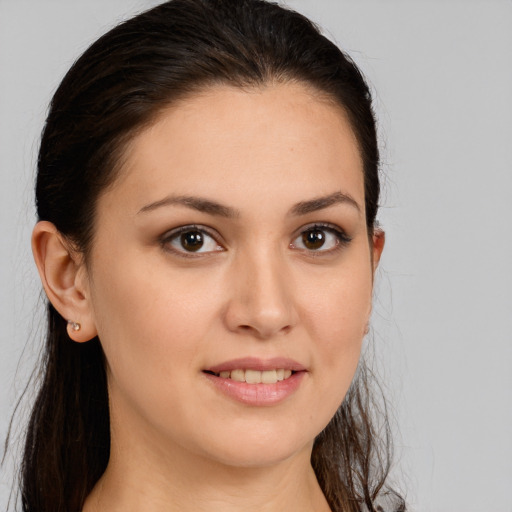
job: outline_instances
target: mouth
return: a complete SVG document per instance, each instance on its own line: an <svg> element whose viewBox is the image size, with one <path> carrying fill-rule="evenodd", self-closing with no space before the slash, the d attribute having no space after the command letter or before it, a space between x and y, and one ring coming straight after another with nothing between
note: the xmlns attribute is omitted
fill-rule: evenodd
<svg viewBox="0 0 512 512"><path fill-rule="evenodd" d="M288 379L297 372L289 369L277 368L278 369L264 370L244 369L224 370L219 372L215 372L210 370L206 370L203 372L220 378L232 380L238 382L244 382L250 384L274 384Z"/></svg>
<svg viewBox="0 0 512 512"><path fill-rule="evenodd" d="M306 367L291 359L282 357L278 357L270 359L262 359L251 357L247 357L229 361L203 369L202 372L213 387L223 395L249 406L271 406L279 404L292 395L299 389L308 371Z"/></svg>

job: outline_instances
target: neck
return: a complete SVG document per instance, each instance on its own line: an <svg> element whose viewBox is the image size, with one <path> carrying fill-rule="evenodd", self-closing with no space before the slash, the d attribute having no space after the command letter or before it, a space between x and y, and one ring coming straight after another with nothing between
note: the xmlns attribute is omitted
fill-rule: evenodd
<svg viewBox="0 0 512 512"><path fill-rule="evenodd" d="M116 422L112 427L112 442L110 459L107 469L87 499L82 512L133 512L143 510L147 512L240 512L280 512L284 511L305 512L330 512L310 463L312 445L308 445L287 459L258 467L248 467L232 466L192 452L178 445L174 445L152 433L145 433L137 429L137 436L131 428L129 433Z"/></svg>
<svg viewBox="0 0 512 512"><path fill-rule="evenodd" d="M279 511L310 512L330 511L309 462L309 449L302 453L272 466L257 468L247 468L231 467L188 455L186 463L179 457L174 463L162 464L146 454L141 458L134 458L132 453L127 458L118 451L110 462L106 471L88 498L84 512L127 512L143 510L147 512L240 512L275 512Z"/></svg>

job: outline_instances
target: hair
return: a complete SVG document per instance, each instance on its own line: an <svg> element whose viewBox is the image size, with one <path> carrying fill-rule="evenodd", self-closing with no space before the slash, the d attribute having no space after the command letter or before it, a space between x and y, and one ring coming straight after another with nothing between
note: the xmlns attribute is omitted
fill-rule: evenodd
<svg viewBox="0 0 512 512"><path fill-rule="evenodd" d="M263 0L171 0L116 26L90 46L69 70L52 99L42 136L37 165L36 202L39 220L49 221L83 254L86 262L94 238L96 199L113 183L121 170L126 147L136 134L154 122L165 107L216 84L245 88L292 82L303 84L344 109L355 135L363 163L366 219L369 236L373 234L379 199L379 155L375 120L369 88L355 63L323 35L311 21L296 12ZM108 465L110 445L109 408L104 356L98 337L84 344L71 343L66 331L66 320L47 302L48 326L39 391L30 417L20 472L22 508L24 512L77 512ZM333 512L381 510L375 500L384 493L395 495L393 511L405 510L404 501L386 486L391 464L391 443L385 410L376 408L371 389L372 372L361 361L355 378L339 410L314 443L311 461L320 485ZM373 417L380 409L384 419L379 428Z"/></svg>

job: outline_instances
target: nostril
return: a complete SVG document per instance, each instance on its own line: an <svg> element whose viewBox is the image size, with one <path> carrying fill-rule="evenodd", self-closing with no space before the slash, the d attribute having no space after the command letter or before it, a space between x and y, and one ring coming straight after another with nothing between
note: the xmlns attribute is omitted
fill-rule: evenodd
<svg viewBox="0 0 512 512"><path fill-rule="evenodd" d="M230 331L245 335L251 335L261 339L267 339L277 335L281 335L289 333L296 324L298 316L291 303L282 301L283 302L275 305L269 297L264 301L253 297L247 298L234 297L227 305L224 314L226 325Z"/></svg>
<svg viewBox="0 0 512 512"><path fill-rule="evenodd" d="M238 326L238 332L248 333L256 336L260 338L267 338L272 337L279 334L286 334L292 330L292 326L286 325L280 328L275 329L270 326L259 326L259 327L243 324Z"/></svg>

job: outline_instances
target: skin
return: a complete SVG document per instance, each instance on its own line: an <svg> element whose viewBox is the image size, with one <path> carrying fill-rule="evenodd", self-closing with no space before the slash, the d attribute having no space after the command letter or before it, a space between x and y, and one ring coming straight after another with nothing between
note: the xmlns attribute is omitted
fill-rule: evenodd
<svg viewBox="0 0 512 512"><path fill-rule="evenodd" d="M373 277L385 241L382 232L369 237L365 217L362 163L354 136L343 110L298 83L243 90L221 85L190 97L162 112L157 121L138 135L129 146L120 178L99 198L92 249L87 263L74 253L52 225L43 221L34 228L33 251L49 298L63 316L81 323L80 331L68 331L75 342L86 342L98 333L106 356L111 413L112 449L108 468L85 503L85 512L112 511L321 511L329 510L309 462L314 438L325 427L344 398L355 372L371 308ZM298 390L272 407L242 404L219 392L204 375L204 368L247 355L260 358L289 357L307 368ZM171 230L190 225L209 230L202 252L187 253ZM194 196L221 204L234 215L226 216L163 199ZM342 193L342 200L309 212L297 212L297 204ZM301 234L319 224L330 226L318 228L326 238L323 246L312 250L305 245ZM333 232L333 226L351 240L345 243Z"/></svg>

